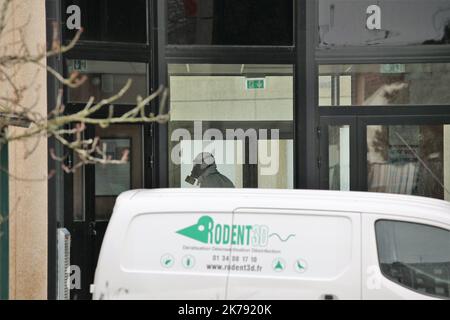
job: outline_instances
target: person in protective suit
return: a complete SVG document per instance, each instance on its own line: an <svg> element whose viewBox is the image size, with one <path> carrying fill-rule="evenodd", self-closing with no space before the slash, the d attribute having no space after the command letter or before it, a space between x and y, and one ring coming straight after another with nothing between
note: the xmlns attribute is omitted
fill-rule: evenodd
<svg viewBox="0 0 450 320"><path fill-rule="evenodd" d="M225 176L218 171L213 154L207 153L200 153L194 160L194 165L190 176L187 177L185 181L193 185L194 185L197 180L199 185L202 188L235 188L234 184Z"/></svg>

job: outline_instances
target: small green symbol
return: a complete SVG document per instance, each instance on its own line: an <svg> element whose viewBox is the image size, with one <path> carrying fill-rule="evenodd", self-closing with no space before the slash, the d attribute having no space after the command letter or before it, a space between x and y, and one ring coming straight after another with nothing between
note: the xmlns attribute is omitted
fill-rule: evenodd
<svg viewBox="0 0 450 320"><path fill-rule="evenodd" d="M263 79L246 79L246 88L249 90L265 89L265 80Z"/></svg>
<svg viewBox="0 0 450 320"><path fill-rule="evenodd" d="M294 266L296 271L299 273L304 273L307 269L307 262L305 260L301 259L297 259Z"/></svg>
<svg viewBox="0 0 450 320"><path fill-rule="evenodd" d="M195 259L194 257L190 255L187 255L183 257L182 261L183 265L186 269L190 269L194 267L195 263Z"/></svg>
<svg viewBox="0 0 450 320"><path fill-rule="evenodd" d="M279 272L283 271L285 268L285 263L283 259L279 258L278 258L273 261L272 266L274 271Z"/></svg>
<svg viewBox="0 0 450 320"><path fill-rule="evenodd" d="M171 268L174 264L175 261L173 256L169 254L166 254L161 257L161 265L165 268Z"/></svg>
<svg viewBox="0 0 450 320"><path fill-rule="evenodd" d="M85 60L74 60L73 65L73 67L74 71L78 71L82 72L87 70L87 61Z"/></svg>

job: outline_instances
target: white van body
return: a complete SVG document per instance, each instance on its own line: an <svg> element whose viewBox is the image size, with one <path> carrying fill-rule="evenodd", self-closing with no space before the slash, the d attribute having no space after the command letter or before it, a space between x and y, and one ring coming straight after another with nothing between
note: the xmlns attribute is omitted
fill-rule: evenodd
<svg viewBox="0 0 450 320"><path fill-rule="evenodd" d="M358 192L283 190L191 189L130 190L119 196L104 239L96 271L93 292L93 299L228 299L232 300L287 299L425 299L448 298L450 287L450 202L419 197Z"/></svg>

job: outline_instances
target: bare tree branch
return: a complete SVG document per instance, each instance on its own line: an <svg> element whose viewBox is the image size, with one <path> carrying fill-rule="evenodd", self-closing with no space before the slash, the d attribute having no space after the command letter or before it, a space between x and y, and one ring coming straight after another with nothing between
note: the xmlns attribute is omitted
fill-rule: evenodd
<svg viewBox="0 0 450 320"><path fill-rule="evenodd" d="M54 138L76 156L79 160L76 165L70 168L64 164L67 155L57 156L54 151L50 149L50 154L53 159L61 163L61 167L67 172L72 172L86 164L121 164L127 162L129 157L129 150L125 150L119 159L113 159L106 153L106 145L97 137L90 139L84 139L85 131L88 125L92 125L106 128L114 124L154 123L166 123L169 119L169 114L166 107L168 96L167 88L161 87L146 97L137 96L135 105L123 115L117 117L114 104L124 97L132 85L131 79L116 93L107 98L98 101L93 97L89 98L82 109L71 113L67 111L64 105L63 89L59 91L56 104L47 115L35 110L39 103L39 86L36 80L40 71L47 72L57 80L62 86L75 90L86 82L87 76L77 72L73 72L65 77L56 70L46 64L46 59L64 54L76 46L84 30L79 30L71 41L66 45L62 45L59 39L59 26L54 23L52 42L47 50L44 44L39 48L33 50L27 46L26 33L27 24L18 26L10 25L8 16L14 3L18 0L2 0L0 7L0 42L5 34L12 34L16 36L7 38L11 41L0 47L0 85L2 89L0 93L0 144L19 141L28 143L25 147L24 158L28 157L35 152L41 139ZM21 68L30 64L35 67L36 71L34 75L28 79L27 83L18 80ZM149 105L158 98L160 107L158 114L149 113ZM107 109L107 117L98 118L98 112ZM11 126L18 125L26 128L19 130L12 130Z"/></svg>

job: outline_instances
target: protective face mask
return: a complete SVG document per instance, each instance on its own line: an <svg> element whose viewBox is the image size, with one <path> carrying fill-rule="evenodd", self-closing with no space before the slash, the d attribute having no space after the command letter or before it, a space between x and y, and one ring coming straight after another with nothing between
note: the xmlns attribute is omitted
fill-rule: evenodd
<svg viewBox="0 0 450 320"><path fill-rule="evenodd" d="M202 174L206 168L204 169L202 169L202 165L199 164L195 164L193 168L191 174L192 175L187 176L185 180L188 183L192 185L196 185L195 184L198 179Z"/></svg>

